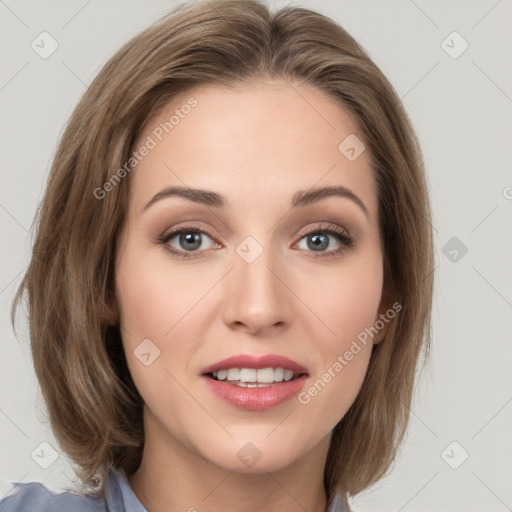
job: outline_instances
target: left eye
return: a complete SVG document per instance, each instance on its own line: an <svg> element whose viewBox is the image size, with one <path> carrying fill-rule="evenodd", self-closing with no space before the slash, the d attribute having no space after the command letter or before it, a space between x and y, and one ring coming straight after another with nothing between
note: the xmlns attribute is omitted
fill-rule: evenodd
<svg viewBox="0 0 512 512"><path fill-rule="evenodd" d="M329 254L341 251L342 249L351 245L351 238L343 231L339 232L331 229L325 229L313 231L305 235L298 244L299 248L308 249L314 252L325 252ZM332 237L337 243L339 248L333 247L335 248L330 247ZM302 243L302 247L299 245ZM328 252L327 249L331 249Z"/></svg>

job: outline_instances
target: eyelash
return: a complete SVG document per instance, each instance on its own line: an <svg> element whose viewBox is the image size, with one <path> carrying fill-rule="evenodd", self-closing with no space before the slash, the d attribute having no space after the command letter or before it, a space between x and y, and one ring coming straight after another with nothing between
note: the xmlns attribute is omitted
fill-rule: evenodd
<svg viewBox="0 0 512 512"><path fill-rule="evenodd" d="M353 246L353 240L345 229L331 226L326 227L320 226L302 235L299 241L313 234L324 234L331 235L342 244L342 247L331 251L321 252L313 257L333 257L338 255ZM165 246L168 251L174 256L180 258L197 258L200 253L205 251L194 252L178 251L173 248L167 243L177 235L194 233L195 234L205 234L214 240L214 237L200 227L193 225L181 227L175 230L157 237L157 241L161 244Z"/></svg>

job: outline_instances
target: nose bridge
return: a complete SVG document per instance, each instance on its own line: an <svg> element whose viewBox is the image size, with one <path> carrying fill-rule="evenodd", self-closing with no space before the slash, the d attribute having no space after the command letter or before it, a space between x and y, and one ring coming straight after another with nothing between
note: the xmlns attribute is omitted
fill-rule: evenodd
<svg viewBox="0 0 512 512"><path fill-rule="evenodd" d="M287 311L288 300L286 296L286 288L276 275L276 257L270 245L270 239L266 238L264 243L260 243L252 237L247 237L237 247L233 255L233 269L228 276L228 286L225 298L226 302L224 311L226 324L235 325L243 324L250 330L254 332L273 326L279 323L286 323L289 319Z"/></svg>

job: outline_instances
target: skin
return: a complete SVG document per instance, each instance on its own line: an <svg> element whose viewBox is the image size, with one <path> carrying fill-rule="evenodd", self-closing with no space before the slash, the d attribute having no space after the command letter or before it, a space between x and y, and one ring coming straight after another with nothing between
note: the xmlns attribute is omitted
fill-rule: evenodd
<svg viewBox="0 0 512 512"><path fill-rule="evenodd" d="M384 337L385 327L305 406L295 398L267 411L241 410L223 402L206 387L200 372L208 365L236 354L280 354L306 366L309 376L303 389L308 389L388 307L382 299L383 257L379 234L377 189L367 150L352 163L337 148L349 134L359 133L355 121L331 97L313 87L276 80L251 82L233 90L215 86L197 88L178 96L166 110L149 121L133 147L138 148L161 122L193 96L199 103L136 167L130 175L131 196L116 261L116 296L125 352L132 377L144 401L145 446L141 465L128 481L147 511L283 511L294 510L325 511L327 498L322 479L332 431L358 395L368 366L372 345ZM200 248L191 250L194 258L173 257L158 237L191 222L203 231ZM143 209L160 190L173 185L212 190L225 195L230 206L218 209L178 197L166 197ZM296 191L331 185L348 187L366 205L368 216L349 198L331 197L301 208L289 208ZM348 231L354 245L346 248L332 235L328 235L329 246L315 251L306 244L326 224ZM235 250L248 235L255 239L264 252L249 264ZM151 339L161 354L147 367L133 353L144 339ZM250 441L262 456L252 467L245 466L236 453ZM186 254L188 247L176 235L166 246ZM334 257L321 254L341 248Z"/></svg>

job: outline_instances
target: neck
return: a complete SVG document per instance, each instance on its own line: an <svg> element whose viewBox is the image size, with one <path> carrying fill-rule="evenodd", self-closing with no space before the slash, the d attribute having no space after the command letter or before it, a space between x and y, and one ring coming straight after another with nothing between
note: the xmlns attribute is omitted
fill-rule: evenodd
<svg viewBox="0 0 512 512"><path fill-rule="evenodd" d="M290 466L274 471L267 471L259 473L239 473L215 465L187 447L163 430L154 417L145 421L145 445L141 464L136 472L128 477L128 481L136 496L148 512L186 511L191 512L211 512L221 510L243 512L259 512L263 509L267 512L300 511L325 512L327 507L327 496L324 486L323 477L330 437L326 437L314 448L293 462Z"/></svg>

